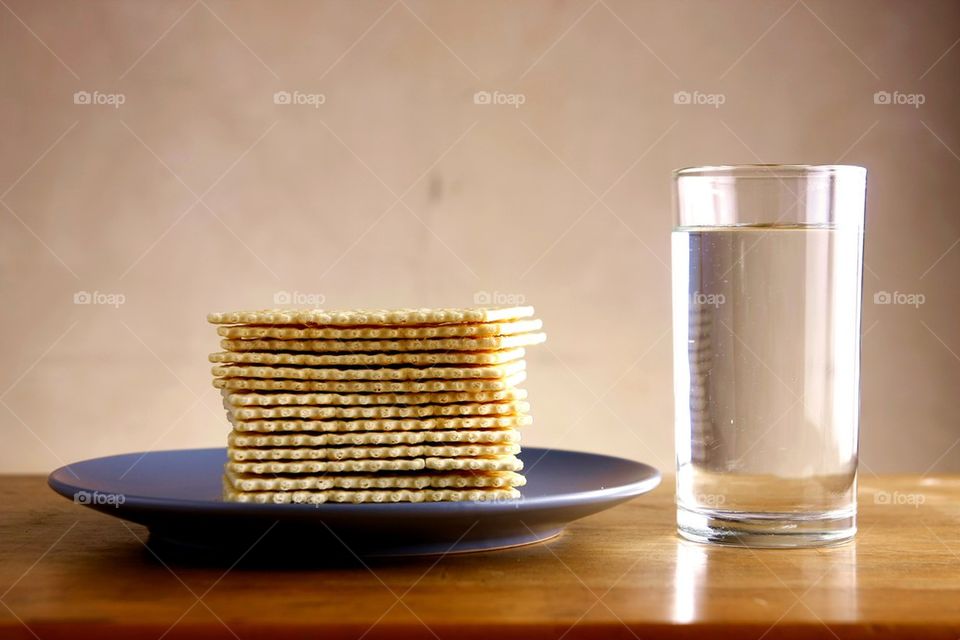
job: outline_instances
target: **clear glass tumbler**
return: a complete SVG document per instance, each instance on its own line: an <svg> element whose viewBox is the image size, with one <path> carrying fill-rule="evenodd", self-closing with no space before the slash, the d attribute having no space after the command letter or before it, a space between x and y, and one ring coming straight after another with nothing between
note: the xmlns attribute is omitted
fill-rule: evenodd
<svg viewBox="0 0 960 640"><path fill-rule="evenodd" d="M676 227L672 234L672 271L678 532L690 540L762 547L806 547L845 541L856 533L856 485L858 454L861 280L866 169L854 166L745 165L680 169L674 173Z"/></svg>

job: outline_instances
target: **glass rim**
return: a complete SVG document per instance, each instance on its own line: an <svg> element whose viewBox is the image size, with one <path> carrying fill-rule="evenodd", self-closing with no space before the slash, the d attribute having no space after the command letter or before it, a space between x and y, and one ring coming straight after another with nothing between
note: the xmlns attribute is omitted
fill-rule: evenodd
<svg viewBox="0 0 960 640"><path fill-rule="evenodd" d="M867 169L858 165L844 165L840 164L826 165L784 164L767 164L718 165L693 166L676 169L672 173L674 179L694 177L744 179L759 178L802 178L843 176L865 178Z"/></svg>

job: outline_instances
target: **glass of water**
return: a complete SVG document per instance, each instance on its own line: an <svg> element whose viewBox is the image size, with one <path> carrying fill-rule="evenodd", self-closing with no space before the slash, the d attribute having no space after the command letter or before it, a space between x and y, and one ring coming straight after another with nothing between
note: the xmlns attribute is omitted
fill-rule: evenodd
<svg viewBox="0 0 960 640"><path fill-rule="evenodd" d="M683 537L697 541L764 547L809 547L852 539L856 531L856 486L858 453L861 280L866 169L852 166L746 165L690 168L674 172L676 225L672 235L672 271L678 531Z"/></svg>

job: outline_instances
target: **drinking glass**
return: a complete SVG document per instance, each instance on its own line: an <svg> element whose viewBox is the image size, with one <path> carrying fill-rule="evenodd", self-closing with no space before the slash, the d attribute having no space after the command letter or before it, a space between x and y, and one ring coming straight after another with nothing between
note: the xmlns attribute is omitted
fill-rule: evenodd
<svg viewBox="0 0 960 640"><path fill-rule="evenodd" d="M854 166L745 165L689 168L674 172L676 225L672 235L672 272L678 532L690 540L761 547L808 547L851 539L856 531L856 488L858 455L861 279L866 169Z"/></svg>

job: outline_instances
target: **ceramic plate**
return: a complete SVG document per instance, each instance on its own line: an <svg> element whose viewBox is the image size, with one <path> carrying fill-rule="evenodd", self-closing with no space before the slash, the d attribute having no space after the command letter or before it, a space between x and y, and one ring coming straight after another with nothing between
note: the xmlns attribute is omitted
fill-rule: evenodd
<svg viewBox="0 0 960 640"><path fill-rule="evenodd" d="M148 527L152 547L211 555L236 556L256 547L259 552L277 556L309 549L316 555L399 556L490 550L538 542L557 536L569 522L609 508L653 489L660 483L660 472L645 464L616 457L573 451L524 448L522 453L527 481L520 499L498 502L284 505L224 502L221 495L226 449L216 448L126 454L81 461L56 470L48 478L53 490L83 506Z"/></svg>

